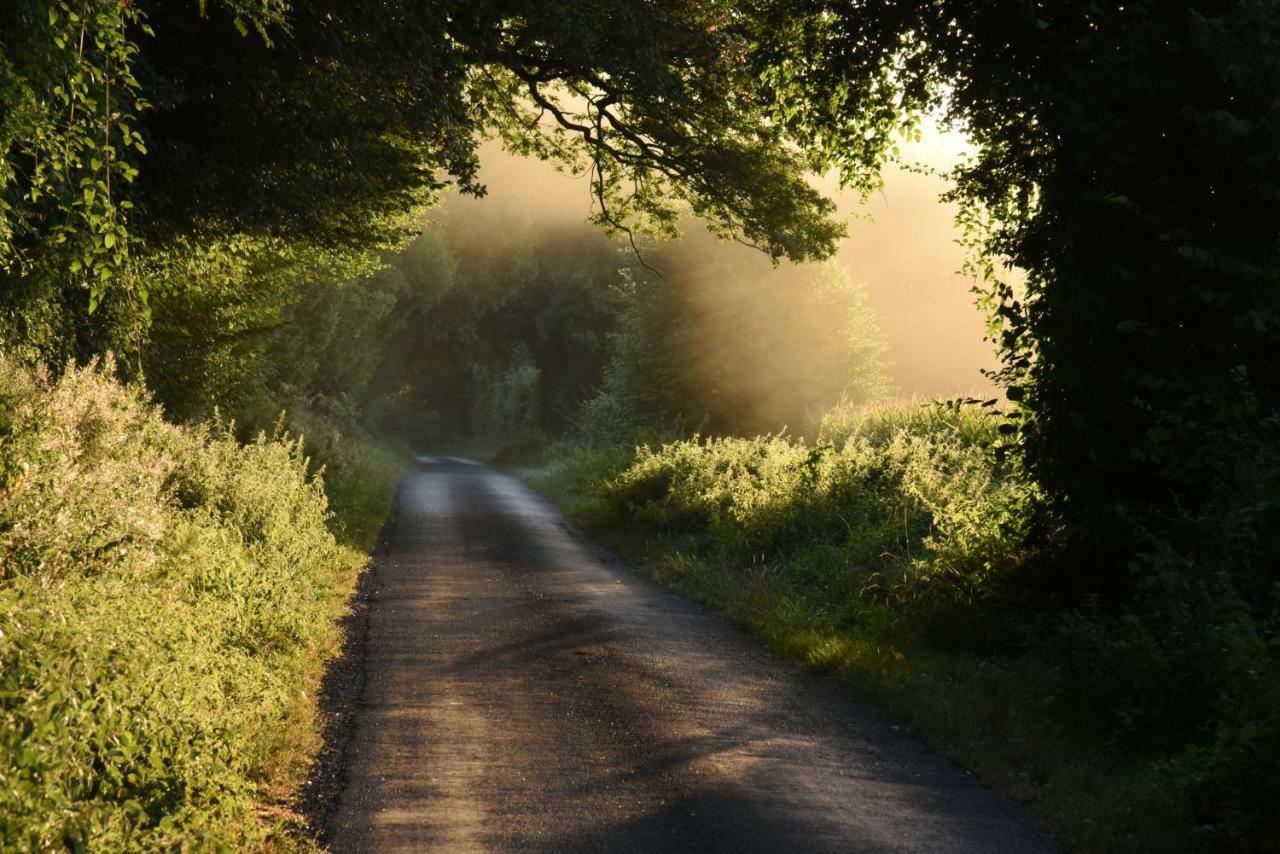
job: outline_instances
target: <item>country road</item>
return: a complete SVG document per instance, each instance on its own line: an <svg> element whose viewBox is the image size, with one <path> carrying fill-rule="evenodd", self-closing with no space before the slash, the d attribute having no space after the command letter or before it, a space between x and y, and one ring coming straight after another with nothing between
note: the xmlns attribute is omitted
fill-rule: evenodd
<svg viewBox="0 0 1280 854"><path fill-rule="evenodd" d="M334 851L549 851L1017 852L1048 851L1054 848L1017 809L820 678L773 659L753 640L705 610L644 580L575 535L555 509L508 474L459 461L441 459L401 482L397 522L373 567L358 665L357 697L340 758L325 836Z"/></svg>

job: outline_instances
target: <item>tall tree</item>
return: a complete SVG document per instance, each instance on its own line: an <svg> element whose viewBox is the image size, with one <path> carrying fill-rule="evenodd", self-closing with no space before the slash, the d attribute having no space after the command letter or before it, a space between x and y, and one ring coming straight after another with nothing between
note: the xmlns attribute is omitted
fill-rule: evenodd
<svg viewBox="0 0 1280 854"><path fill-rule="evenodd" d="M1133 579L1124 568L1134 556L1172 542L1176 551L1204 533L1191 523L1224 496L1240 495L1239 530L1280 529L1279 483L1262 484L1279 441L1280 363L1274 355L1280 334L1280 87L1280 6L1268 0L1010 2L938 1L762 2L756 57L784 122L826 162L840 165L849 179L867 185L893 144L893 132L927 111L940 110L975 141L977 154L956 172L956 191L983 252L1009 397L1021 403L1014 429L1024 462L1049 496L1044 527L1065 537L1051 589L1075 596L1128 591ZM1260 584L1269 584L1254 552L1220 558ZM999 269L1003 259L1027 271L1025 288L1015 292Z"/></svg>

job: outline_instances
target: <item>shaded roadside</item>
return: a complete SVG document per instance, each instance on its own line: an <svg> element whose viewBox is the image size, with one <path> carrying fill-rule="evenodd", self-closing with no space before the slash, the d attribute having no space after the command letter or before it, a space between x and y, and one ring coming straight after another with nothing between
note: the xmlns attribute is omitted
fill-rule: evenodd
<svg viewBox="0 0 1280 854"><path fill-rule="evenodd" d="M305 784L299 791L294 807L310 837L327 848L330 841L330 819L349 780L346 771L348 755L367 679L367 651L370 608L379 585L377 556L384 555L394 534L399 512L399 488L391 512L380 532L377 543L351 597L350 611L338 622L344 638L339 654L330 661L319 688L318 709L323 740Z"/></svg>

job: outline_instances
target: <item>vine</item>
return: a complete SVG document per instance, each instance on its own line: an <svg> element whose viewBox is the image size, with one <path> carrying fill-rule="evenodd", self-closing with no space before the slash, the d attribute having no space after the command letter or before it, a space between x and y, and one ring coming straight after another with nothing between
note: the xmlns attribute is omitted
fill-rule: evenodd
<svg viewBox="0 0 1280 854"><path fill-rule="evenodd" d="M133 33L153 34L142 11L130 0L53 0L32 5L26 13L32 17L31 46L25 66L8 63L3 69L5 88L17 93L19 108L6 119L0 142L0 203L5 222L0 234L0 268L10 269L25 262L26 248L43 234L54 244L67 246L68 272L88 288L90 312L96 309L108 288L125 280L132 239L128 224L129 201L123 191L137 176L136 158L147 153L143 138L135 127L136 115L147 108L134 69L138 48ZM146 292L137 287L135 295L145 306Z"/></svg>

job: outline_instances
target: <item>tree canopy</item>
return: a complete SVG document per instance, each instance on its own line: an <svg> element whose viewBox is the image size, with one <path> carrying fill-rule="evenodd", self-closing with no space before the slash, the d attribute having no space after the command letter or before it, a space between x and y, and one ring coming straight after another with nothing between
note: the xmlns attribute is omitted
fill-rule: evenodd
<svg viewBox="0 0 1280 854"><path fill-rule="evenodd" d="M499 133L512 147L590 171L598 192L597 220L615 229L671 226L676 200L777 256L808 257L828 253L840 230L828 217L830 205L803 182L800 159L769 120L744 57L749 44L728 3L599 3L550 16L538 3L340 2L121 3L116 0L23 0L3 12L5 111L0 186L4 193L3 259L7 268L34 257L34 243L51 231L64 238L88 231L83 261L107 278L126 249L125 219L145 238L162 238L211 222L234 222L236 228L305 238L325 245L363 248L396 235L396 215L429 196L445 174L477 193L475 149L482 134Z"/></svg>
<svg viewBox="0 0 1280 854"><path fill-rule="evenodd" d="M1082 594L1129 589L1130 580L1121 570L1145 531L1171 535L1180 514L1193 518L1224 495L1257 492L1258 469L1246 465L1276 447L1280 379L1273 353L1280 331L1280 100L1280 66L1273 49L1280 35L1280 6L1261 0L1165 3L1145 2L990 3L955 0L934 3L809 1L764 3L757 62L791 134L859 183L905 117L938 110L976 145L973 158L956 170L953 198L963 203L1005 367L999 377L1020 407L1009 427L1020 458L1050 497L1042 535L1066 537L1063 584ZM1274 530L1280 508L1269 500L1255 505L1240 532L1264 523ZM1015 290L1005 264L1025 270L1026 284ZM1228 562L1253 562L1234 550Z"/></svg>

